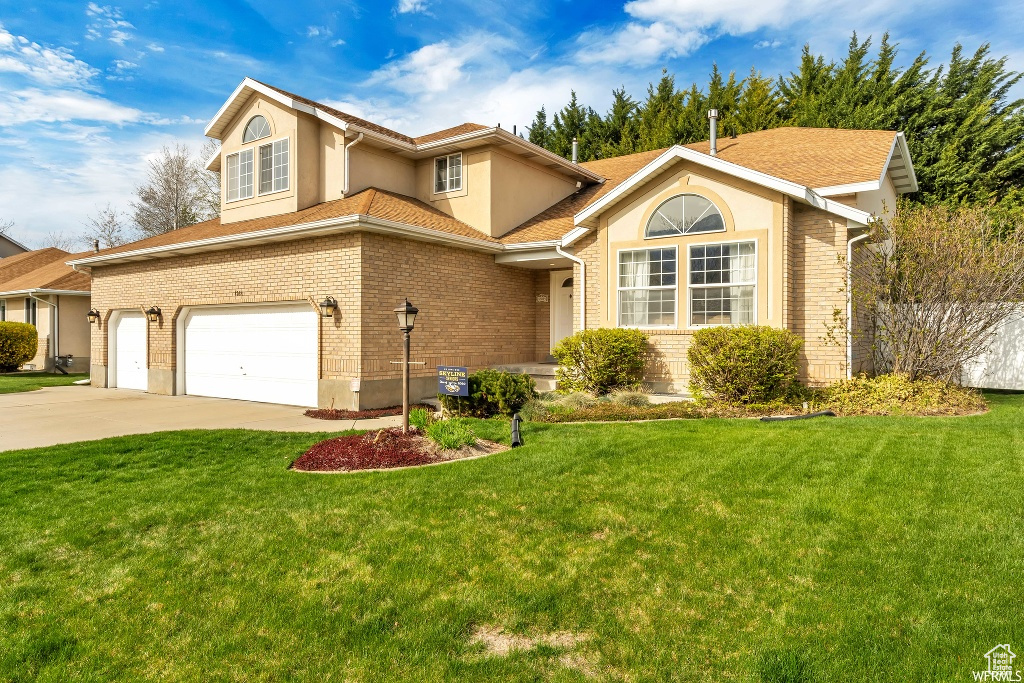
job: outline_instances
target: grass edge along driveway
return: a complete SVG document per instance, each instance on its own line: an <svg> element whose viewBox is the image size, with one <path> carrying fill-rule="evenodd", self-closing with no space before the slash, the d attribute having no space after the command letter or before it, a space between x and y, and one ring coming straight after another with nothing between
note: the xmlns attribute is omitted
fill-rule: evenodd
<svg viewBox="0 0 1024 683"><path fill-rule="evenodd" d="M958 418L855 418L767 424L749 420L703 420L637 424L524 426L525 447L479 460L399 472L309 476L285 470L290 461L323 435L235 431L172 432L0 454L0 680L401 680L960 681L986 666L982 655L997 643L1024 644L1019 567L1024 566L1024 466L1024 397L994 395L990 414ZM496 656L474 634L508 633L520 647ZM507 440L507 422L474 422L482 437Z"/></svg>
<svg viewBox="0 0 1024 683"><path fill-rule="evenodd" d="M65 375L42 372L20 372L22 373L0 374L0 394L15 393L33 391L46 387L71 385L75 382L89 377L88 373L71 373Z"/></svg>

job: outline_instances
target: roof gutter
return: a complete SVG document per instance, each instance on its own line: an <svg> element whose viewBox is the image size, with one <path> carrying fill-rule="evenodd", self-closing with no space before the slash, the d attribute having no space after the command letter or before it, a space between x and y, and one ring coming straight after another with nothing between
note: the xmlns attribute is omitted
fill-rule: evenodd
<svg viewBox="0 0 1024 683"><path fill-rule="evenodd" d="M77 296L91 296L91 291L73 290L37 289L24 289L2 292L0 292L0 297L19 296L28 296L34 299L36 295Z"/></svg>
<svg viewBox="0 0 1024 683"><path fill-rule="evenodd" d="M356 138L351 142L346 142L344 146L344 173L342 197L346 197L349 195L350 183L350 149L360 143L364 138L364 133L360 132Z"/></svg>

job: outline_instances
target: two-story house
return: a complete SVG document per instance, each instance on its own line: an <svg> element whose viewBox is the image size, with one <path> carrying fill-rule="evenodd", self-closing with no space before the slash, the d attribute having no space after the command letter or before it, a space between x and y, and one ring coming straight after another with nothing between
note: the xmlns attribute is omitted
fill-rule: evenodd
<svg viewBox="0 0 1024 683"><path fill-rule="evenodd" d="M491 366L541 361L559 339L582 327L625 326L644 328L651 336L651 383L657 390L686 390L686 348L694 330L707 325L755 323L789 328L805 339L803 379L819 383L843 377L851 366L847 349L823 338L836 310L845 310L845 268L840 258L877 212L917 186L904 137L896 132L784 128L691 145L578 164L559 157L501 128L468 123L420 137L407 136L247 77L216 114L205 132L222 143L208 166L222 174L221 218L72 260L74 268L91 270L93 304L102 314L91 341L94 385L304 405L370 408L400 402L402 339L392 310L407 298L421 310L413 337L413 395L434 393L436 365Z"/></svg>

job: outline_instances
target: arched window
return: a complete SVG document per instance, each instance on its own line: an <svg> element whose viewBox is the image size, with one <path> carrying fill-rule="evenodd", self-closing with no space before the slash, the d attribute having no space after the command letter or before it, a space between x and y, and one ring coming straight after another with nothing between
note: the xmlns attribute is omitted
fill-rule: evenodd
<svg viewBox="0 0 1024 683"><path fill-rule="evenodd" d="M726 231L723 215L712 202L701 196L693 194L681 194L667 200L658 206L645 228L645 238L653 238Z"/></svg>
<svg viewBox="0 0 1024 683"><path fill-rule="evenodd" d="M561 286L564 288L569 288L573 287L574 283L573 278L571 277L566 279L565 279Z"/></svg>
<svg viewBox="0 0 1024 683"><path fill-rule="evenodd" d="M243 143L251 142L271 135L270 126L265 117L258 115L252 118L248 123L243 134Z"/></svg>

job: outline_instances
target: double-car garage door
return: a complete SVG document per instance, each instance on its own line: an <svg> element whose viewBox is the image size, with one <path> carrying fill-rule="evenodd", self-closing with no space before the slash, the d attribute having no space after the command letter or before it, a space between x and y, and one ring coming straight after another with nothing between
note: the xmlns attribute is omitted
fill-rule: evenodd
<svg viewBox="0 0 1024 683"><path fill-rule="evenodd" d="M318 352L317 315L307 303L296 304L193 308L179 321L182 352L178 356L178 379L184 383L179 392L192 395L304 406L317 406ZM116 342L115 378L117 386L127 388L147 388L123 383L122 378L131 379L132 375L122 375L122 364L127 370L130 363L137 364L139 359L121 355L136 346L132 341L141 335L143 354L145 347L145 319L139 315L142 325L138 325L134 314L122 315L115 332ZM125 324L123 342L121 328Z"/></svg>

